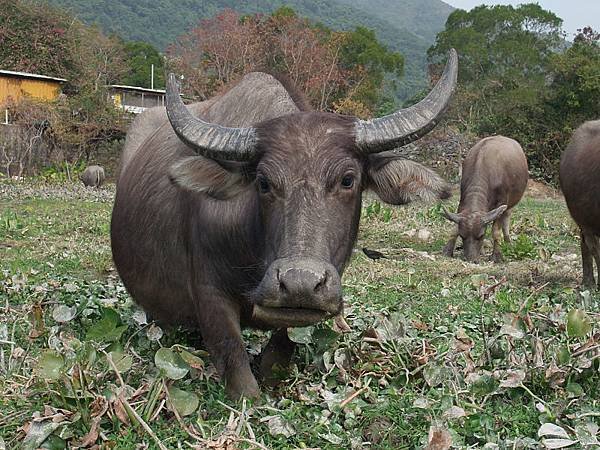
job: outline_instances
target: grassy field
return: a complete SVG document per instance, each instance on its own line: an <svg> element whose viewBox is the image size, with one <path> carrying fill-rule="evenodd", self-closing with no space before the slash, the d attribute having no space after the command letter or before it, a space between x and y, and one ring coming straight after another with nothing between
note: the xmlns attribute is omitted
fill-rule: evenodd
<svg viewBox="0 0 600 450"><path fill-rule="evenodd" d="M391 449L506 448L599 448L600 402L600 295L580 290L581 267L577 232L562 199L544 189L531 190L513 214L513 244L504 247L505 263L471 264L439 254L451 227L442 217L440 205L416 205L391 209L372 200L365 205L357 249L343 278L348 329L343 332L332 322L291 331L292 338L299 343L292 367L280 373L281 382L276 388L266 388L260 401L229 402L199 339L189 330L162 330L132 304L112 265L108 235L113 186L94 191L71 185L13 184L3 181L0 190L0 449L72 448L141 449L207 448L228 450L251 448ZM269 334L247 330L248 353L255 357ZM359 250L363 247L379 250L387 257L371 261Z"/></svg>

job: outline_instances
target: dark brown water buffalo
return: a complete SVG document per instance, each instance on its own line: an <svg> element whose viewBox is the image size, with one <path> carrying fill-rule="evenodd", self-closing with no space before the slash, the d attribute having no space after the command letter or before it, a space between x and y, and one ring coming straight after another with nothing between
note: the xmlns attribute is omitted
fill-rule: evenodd
<svg viewBox="0 0 600 450"><path fill-rule="evenodd" d="M580 228L581 236L581 247L583 271L583 283L586 287L593 288L595 284L593 266L593 259L596 263L598 276L598 284L600 288L600 244L599 240L600 232L600 120L585 122L576 130L561 159L559 175L561 188L571 215Z"/></svg>
<svg viewBox="0 0 600 450"><path fill-rule="evenodd" d="M463 161L460 200L457 213L445 212L446 217L458 226L442 252L447 256L453 256L457 237L462 236L464 255L468 261L475 262L479 261L486 226L492 222L493 249L492 260L498 262L502 260L502 254L500 248L500 230L502 229L506 243L510 241L509 230L511 209L522 199L528 180L528 166L526 158L519 143L512 139L501 136L494 136L483 139L473 146Z"/></svg>
<svg viewBox="0 0 600 450"><path fill-rule="evenodd" d="M80 179L86 187L100 187L103 183L105 179L105 174L104 170L101 166L93 165L87 167L79 176Z"/></svg>
<svg viewBox="0 0 600 450"><path fill-rule="evenodd" d="M250 367L241 333L241 325L277 329L266 348L273 352L261 361L261 371L273 361L287 361L293 348L284 327L309 325L342 312L341 276L356 239L361 209L361 192L372 188L386 203L403 204L415 198L433 198L449 196L448 185L429 169L386 151L415 140L433 128L446 106L456 83L457 57L452 51L444 75L428 96L417 105L369 122L330 113L300 110L288 91L275 78L263 73L251 73L223 96L187 107L181 102L173 74L168 78L166 108L152 110L135 120L124 150L111 224L112 252L118 272L135 301L160 321L197 327L231 396L256 396L260 391Z"/></svg>

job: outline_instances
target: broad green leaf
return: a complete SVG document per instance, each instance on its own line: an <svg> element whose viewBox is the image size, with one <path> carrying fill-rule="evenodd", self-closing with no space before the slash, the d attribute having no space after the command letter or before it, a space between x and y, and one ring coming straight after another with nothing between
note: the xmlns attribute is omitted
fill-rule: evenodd
<svg viewBox="0 0 600 450"><path fill-rule="evenodd" d="M67 449L67 444L65 440L55 434L51 434L43 443L40 447L41 449L50 450L63 450Z"/></svg>
<svg viewBox="0 0 600 450"><path fill-rule="evenodd" d="M312 338L317 347L317 352L322 353L326 350L330 348L338 339L340 335L336 332L330 328L316 328L312 334Z"/></svg>
<svg viewBox="0 0 600 450"><path fill-rule="evenodd" d="M269 430L269 433L273 436L283 436L288 438L296 434L296 432L292 424L285 420L282 416L271 416L265 417L260 421L266 422Z"/></svg>
<svg viewBox="0 0 600 450"><path fill-rule="evenodd" d="M425 380L429 386L434 387L442 383L447 377L447 369L440 365L433 363L426 365L423 371L423 376Z"/></svg>
<svg viewBox="0 0 600 450"><path fill-rule="evenodd" d="M42 378L46 379L57 380L60 378L64 364L64 360L62 356L51 350L47 350L42 353L38 358L38 367L37 374Z"/></svg>
<svg viewBox="0 0 600 450"><path fill-rule="evenodd" d="M600 436L598 433L600 430L600 426L595 423L590 421L586 423L579 423L575 428L575 433L580 444L584 446L596 446L600 449L600 441L598 440Z"/></svg>
<svg viewBox="0 0 600 450"><path fill-rule="evenodd" d="M557 354L557 358L558 362L562 365L565 365L569 363L571 358L570 352L568 346L562 346L558 349Z"/></svg>
<svg viewBox="0 0 600 450"><path fill-rule="evenodd" d="M484 374L477 378L471 385L470 390L474 395L483 396L493 393L499 386L500 382L490 375Z"/></svg>
<svg viewBox="0 0 600 450"><path fill-rule="evenodd" d="M557 425L550 423L545 423L541 425L538 431L538 436L540 437L549 436L553 436L568 439L569 437L568 433L561 427Z"/></svg>
<svg viewBox="0 0 600 450"><path fill-rule="evenodd" d="M119 340L123 332L127 329L127 325L120 325L121 322L119 314L114 310L109 308L104 308L101 319L93 324L89 329L86 336L86 339L102 342L110 342Z"/></svg>
<svg viewBox="0 0 600 450"><path fill-rule="evenodd" d="M566 391L570 393L572 396L577 397L584 395L584 391L581 385L577 383L573 382L569 382L566 387Z"/></svg>
<svg viewBox="0 0 600 450"><path fill-rule="evenodd" d="M71 321L75 317L77 310L77 306L70 307L63 305L57 305L52 312L53 319L57 322L61 323L65 323Z"/></svg>
<svg viewBox="0 0 600 450"><path fill-rule="evenodd" d="M116 351L108 353L110 356L118 371L122 373L128 371L132 367L133 361L132 357L121 352Z"/></svg>
<svg viewBox="0 0 600 450"><path fill-rule="evenodd" d="M199 398L195 393L182 390L171 385L168 389L170 399L174 407L181 416L187 416L193 413L198 408L199 402Z"/></svg>
<svg viewBox="0 0 600 450"><path fill-rule="evenodd" d="M309 344L313 342L313 338L312 336L314 329L313 325L308 327L304 327L288 328L288 336L290 340L296 343L305 344Z"/></svg>
<svg viewBox="0 0 600 450"><path fill-rule="evenodd" d="M32 421L26 436L22 443L21 450L37 450L41 445L56 429L60 427L62 422L54 422L51 420L44 420L42 421Z"/></svg>
<svg viewBox="0 0 600 450"><path fill-rule="evenodd" d="M544 439L546 440L542 440L542 443L546 449L557 449L564 448L568 447L577 443L577 441L575 441L568 439Z"/></svg>
<svg viewBox="0 0 600 450"><path fill-rule="evenodd" d="M91 342L84 342L83 344L77 353L77 360L83 365L89 367L93 366L97 360L98 355L96 350Z"/></svg>
<svg viewBox="0 0 600 450"><path fill-rule="evenodd" d="M567 333L569 337L583 337L587 335L591 330L591 321L588 315L584 311L577 309L573 309L568 313L567 320Z"/></svg>
<svg viewBox="0 0 600 450"><path fill-rule="evenodd" d="M163 334L163 330L158 326L154 324L151 324L146 331L146 335L149 340L155 342L159 341L162 338Z"/></svg>
<svg viewBox="0 0 600 450"><path fill-rule="evenodd" d="M160 348L155 355L155 363L158 368L162 370L167 377L173 380L177 380L183 378L189 371L190 367L183 359L180 355L171 349L167 348Z"/></svg>

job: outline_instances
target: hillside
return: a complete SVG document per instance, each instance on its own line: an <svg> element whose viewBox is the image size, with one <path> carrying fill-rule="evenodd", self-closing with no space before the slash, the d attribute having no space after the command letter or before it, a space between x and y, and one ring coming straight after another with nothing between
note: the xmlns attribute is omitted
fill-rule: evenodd
<svg viewBox="0 0 600 450"><path fill-rule="evenodd" d="M405 78L401 81L397 94L400 99L408 98L426 85L426 50L433 43L436 33L442 29L453 8L439 0L287 0L253 0L246 2L230 0L89 0L85 2L78 0L47 0L52 4L65 8L85 22L98 24L106 32L118 34L126 39L145 41L163 49L202 18L210 17L224 8L231 8L243 13L269 13L284 5L289 5L302 15L336 29L348 29L360 25L375 29L379 39L393 49L402 53L405 58Z"/></svg>
<svg viewBox="0 0 600 450"><path fill-rule="evenodd" d="M398 29L404 29L425 40L429 43L433 43L438 32L444 28L446 19L455 8L439 0L395 0L391 2L388 0L336 0L339 2L347 5L379 19Z"/></svg>

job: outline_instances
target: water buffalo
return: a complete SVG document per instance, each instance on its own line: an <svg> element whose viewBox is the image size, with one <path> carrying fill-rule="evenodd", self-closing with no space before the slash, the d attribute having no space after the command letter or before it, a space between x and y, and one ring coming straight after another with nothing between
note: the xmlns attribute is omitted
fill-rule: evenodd
<svg viewBox="0 0 600 450"><path fill-rule="evenodd" d="M475 262L479 260L486 227L489 223L494 222L492 229L493 243L492 261L498 262L502 260L500 245L500 230L501 228L506 242L510 241L509 231L510 215L513 207L519 202L525 191L528 180L528 166L526 158L519 143L512 139L502 136L494 136L483 139L471 148L463 162L460 199L457 214L444 211L446 217L458 226L442 252L447 256L453 256L457 237L462 236L464 255L468 261Z"/></svg>
<svg viewBox="0 0 600 450"><path fill-rule="evenodd" d="M585 122L574 133L568 145L561 158L559 174L561 187L570 213L580 229L583 272L583 285L592 289L595 284L593 266L593 259L595 259L598 273L598 284L600 288L600 244L599 240L600 232L600 120Z"/></svg>
<svg viewBox="0 0 600 450"><path fill-rule="evenodd" d="M93 165L87 167L79 176L80 179L86 187L100 187L103 183L105 179L105 173L103 168L97 165Z"/></svg>
<svg viewBox="0 0 600 450"><path fill-rule="evenodd" d="M152 110L135 120L124 149L111 224L112 254L120 276L134 300L159 321L190 326L198 329L231 397L259 395L259 387L251 371L241 332L242 325L276 330L266 348L275 352L261 362L261 371L273 361L288 361L293 348L284 328L312 324L341 313L343 305L340 277L351 255L360 219L362 190L371 188L386 202L399 205L418 197L433 198L449 196L448 186L435 172L388 151L419 138L433 128L447 105L456 83L457 57L453 50L441 79L426 98L415 106L369 122L331 113L303 110L278 80L264 73L250 73L222 96L185 107L180 98L175 77L168 77L166 107Z"/></svg>

